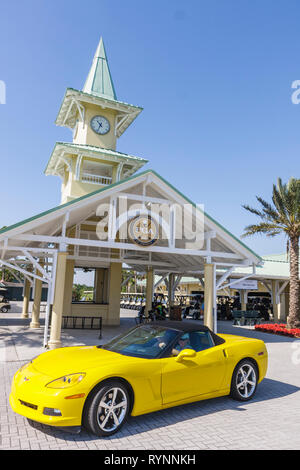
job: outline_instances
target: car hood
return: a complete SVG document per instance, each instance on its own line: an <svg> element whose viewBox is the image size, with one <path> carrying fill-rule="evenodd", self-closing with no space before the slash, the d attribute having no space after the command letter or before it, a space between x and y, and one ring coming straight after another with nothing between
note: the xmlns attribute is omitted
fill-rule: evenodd
<svg viewBox="0 0 300 470"><path fill-rule="evenodd" d="M136 358L126 356L99 348L96 346L80 346L76 347L70 347L60 348L43 353L32 361L31 367L43 374L49 376L57 377L72 373L85 372L90 369L97 367L106 366L112 363L125 362L132 362L132 360Z"/></svg>

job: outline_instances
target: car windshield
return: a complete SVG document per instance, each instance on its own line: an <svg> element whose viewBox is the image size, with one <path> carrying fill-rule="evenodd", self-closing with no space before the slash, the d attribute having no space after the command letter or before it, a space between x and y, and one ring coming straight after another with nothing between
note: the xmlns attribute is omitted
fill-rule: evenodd
<svg viewBox="0 0 300 470"><path fill-rule="evenodd" d="M178 331L164 328L159 326L142 325L113 339L108 343L102 346L102 348L107 350L125 355L151 359L159 357L165 351L166 351L178 335Z"/></svg>

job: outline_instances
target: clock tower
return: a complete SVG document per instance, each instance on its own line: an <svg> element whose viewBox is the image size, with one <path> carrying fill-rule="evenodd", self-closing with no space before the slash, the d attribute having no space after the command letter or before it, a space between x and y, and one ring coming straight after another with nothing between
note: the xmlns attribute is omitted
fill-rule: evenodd
<svg viewBox="0 0 300 470"><path fill-rule="evenodd" d="M46 175L55 175L60 177L62 181L61 192L61 204L121 180L130 176L143 166L147 160L120 152L116 150L117 140L140 113L142 108L118 100L116 94L109 67L104 44L101 37L90 70L82 90L67 88L65 95L56 120L56 125L69 127L73 134L73 142L57 142L55 146L45 171Z"/></svg>

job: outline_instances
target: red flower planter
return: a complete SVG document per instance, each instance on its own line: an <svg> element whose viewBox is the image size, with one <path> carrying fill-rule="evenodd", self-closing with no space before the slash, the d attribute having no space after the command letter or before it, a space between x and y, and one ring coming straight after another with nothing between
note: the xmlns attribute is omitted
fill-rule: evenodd
<svg viewBox="0 0 300 470"><path fill-rule="evenodd" d="M285 324L257 324L259 325L255 325L255 329L259 331L280 335L282 335L290 337L295 337L300 338L300 328L291 329L289 330L287 329Z"/></svg>

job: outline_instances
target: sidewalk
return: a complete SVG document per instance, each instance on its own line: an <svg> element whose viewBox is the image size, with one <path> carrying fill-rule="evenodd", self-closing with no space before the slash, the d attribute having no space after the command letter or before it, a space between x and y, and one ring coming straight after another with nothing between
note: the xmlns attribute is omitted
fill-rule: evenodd
<svg viewBox="0 0 300 470"><path fill-rule="evenodd" d="M27 361L47 350L43 347L44 327L44 314L41 313L40 323L41 327L38 329L30 329L29 326L31 319L22 319L18 307L12 306L12 312L5 313L0 313L0 362L6 362ZM135 325L134 317L137 315L134 311L129 311L122 316L120 326L103 327L102 338L99 340L99 330L80 330L68 329L62 330L61 337L63 346L87 345L97 345L106 342L113 337L130 328Z"/></svg>

